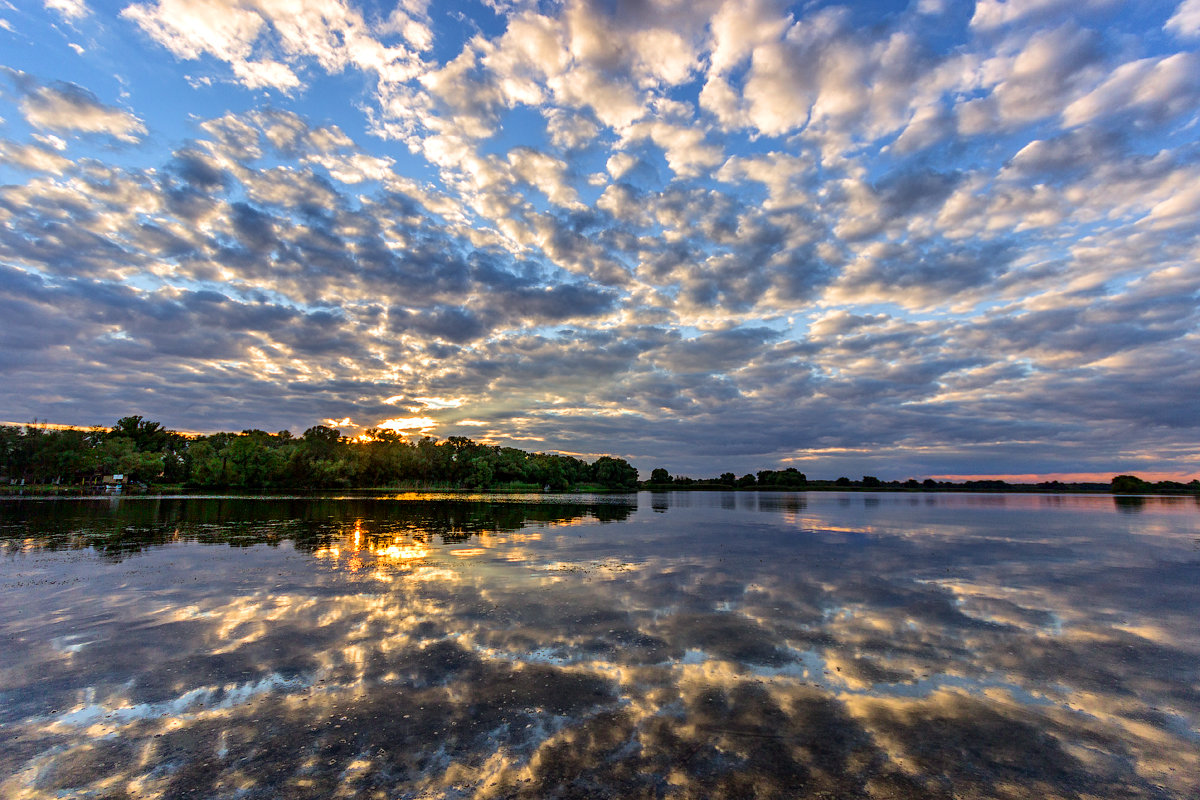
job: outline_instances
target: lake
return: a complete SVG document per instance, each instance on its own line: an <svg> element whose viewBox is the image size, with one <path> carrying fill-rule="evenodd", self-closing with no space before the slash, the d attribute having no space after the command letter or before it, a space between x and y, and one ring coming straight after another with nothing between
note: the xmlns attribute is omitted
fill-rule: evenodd
<svg viewBox="0 0 1200 800"><path fill-rule="evenodd" d="M490 497L407 494L334 498L148 498L0 501L0 798L856 798L1196 798L1200 793L1200 506L1194 498L1020 495L813 493L644 493L639 495Z"/></svg>

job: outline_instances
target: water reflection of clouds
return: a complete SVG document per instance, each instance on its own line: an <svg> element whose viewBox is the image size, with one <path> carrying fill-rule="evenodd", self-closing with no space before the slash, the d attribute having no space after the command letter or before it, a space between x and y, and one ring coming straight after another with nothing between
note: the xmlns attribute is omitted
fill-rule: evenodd
<svg viewBox="0 0 1200 800"><path fill-rule="evenodd" d="M945 797L958 795L1186 797L1199 790L1197 650L1186 615L1197 599L1197 561L1174 534L1149 543L1102 524L1091 536L1091 555L1079 535L1062 542L1014 524L1002 537L961 520L934 523L938 536L899 535L905 520L887 519L870 531L812 502L805 513L816 522L799 537L786 512L737 507L726 514L699 499L641 522L596 531L614 540L539 535L537 527L490 533L485 514L444 538L395 521L347 520L306 549L169 547L119 564L76 563L92 591L31 587L63 611L46 626L61 660L36 647L19 652L22 670L5 669L5 685L31 696L4 715L18 745L0 747L1 795L17 798L87 791L171 795L324 797L402 791L414 796L812 796ZM84 620L84 601L102 589L109 617ZM204 582L168 584L198 569ZM51 572L59 556L47 552L38 568ZM136 598L156 586L152 610ZM461 559L453 550L483 551Z"/></svg>

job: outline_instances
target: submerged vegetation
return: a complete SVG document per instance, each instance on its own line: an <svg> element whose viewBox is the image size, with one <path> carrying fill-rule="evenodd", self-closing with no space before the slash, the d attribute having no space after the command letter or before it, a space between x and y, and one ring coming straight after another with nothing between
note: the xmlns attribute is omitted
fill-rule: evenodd
<svg viewBox="0 0 1200 800"><path fill-rule="evenodd" d="M542 490L616 491L637 489L637 470L624 459L603 456L590 463L576 457L481 444L464 437L450 437L442 443L429 436L413 441L393 431L373 429L361 437L349 438L329 426L313 426L297 438L288 431L273 433L257 430L189 437L136 415L121 419L112 428L52 429L42 426L0 426L0 477L7 483L91 487L112 483L116 475L121 483L172 485L195 487L300 489L406 486L429 488L532 491Z"/></svg>

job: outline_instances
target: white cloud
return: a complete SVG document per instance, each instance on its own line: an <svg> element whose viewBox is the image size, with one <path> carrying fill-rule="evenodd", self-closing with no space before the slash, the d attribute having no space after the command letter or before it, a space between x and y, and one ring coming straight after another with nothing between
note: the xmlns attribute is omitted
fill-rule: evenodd
<svg viewBox="0 0 1200 800"><path fill-rule="evenodd" d="M1194 53L1177 53L1161 58L1149 58L1122 64L1101 84L1092 91L1068 105L1062 113L1064 126L1074 126L1127 110L1134 110L1151 118L1164 118L1193 109L1200 94L1200 56Z"/></svg>
<svg viewBox="0 0 1200 800"><path fill-rule="evenodd" d="M392 177L394 159L373 156L363 153L341 154L335 155L326 153L306 156L305 161L318 164L325 168L333 179L346 184L357 184L366 181L382 181Z"/></svg>
<svg viewBox="0 0 1200 800"><path fill-rule="evenodd" d="M341 0L157 0L152 3L133 4L121 12L180 59L191 60L206 54L228 63L239 81L250 88L273 87L288 90L300 85L293 67L311 58L326 72L335 73L351 67L376 74L385 82L410 80L422 70L414 52L403 46L387 47L380 43L360 13ZM425 42L415 29L406 28L418 41Z"/></svg>
<svg viewBox="0 0 1200 800"><path fill-rule="evenodd" d="M67 131L89 134L106 134L127 142L138 142L147 131L141 119L124 110L103 104L87 90L73 84L64 84L38 87L29 91L21 101L20 107L27 121L34 127L62 132Z"/></svg>
<svg viewBox="0 0 1200 800"><path fill-rule="evenodd" d="M85 0L44 0L44 7L50 10L56 11L68 20L76 20L87 16L90 12Z"/></svg>
<svg viewBox="0 0 1200 800"><path fill-rule="evenodd" d="M954 132L954 122L947 110L937 104L931 104L918 109L899 136L891 146L900 153L915 152L944 139Z"/></svg>
<svg viewBox="0 0 1200 800"><path fill-rule="evenodd" d="M548 83L558 101L565 105L591 108L597 119L611 128L622 130L645 113L643 97L630 85L610 78L600 71L589 67L577 67L564 74L551 78Z"/></svg>
<svg viewBox="0 0 1200 800"><path fill-rule="evenodd" d="M670 124L656 119L656 121L638 123L628 128L623 137L622 144L648 139L663 149L669 167L678 177L685 178L695 177L703 173L705 169L714 167L723 162L724 157L720 148L707 142L704 132L696 127Z"/></svg>
<svg viewBox="0 0 1200 800"><path fill-rule="evenodd" d="M420 82L445 108L448 114L424 120L426 126L440 132L453 130L456 135L477 139L486 138L492 134L498 121L498 110L504 104L500 88L485 74L480 74L477 54L467 47L454 59L440 69L429 71L420 78Z"/></svg>
<svg viewBox="0 0 1200 800"><path fill-rule="evenodd" d="M415 4L409 3L410 8L405 8L403 4L397 6L385 22L376 29L379 34L395 33L400 35L411 45L419 51L427 51L433 44L433 33L428 23L428 15L424 4Z"/></svg>
<svg viewBox="0 0 1200 800"><path fill-rule="evenodd" d="M912 31L897 28L874 40L863 32L845 8L828 8L812 12L794 21L758 3L743 16L727 5L714 20L714 46L707 78L700 94L700 107L714 114L725 131L746 127L769 136L784 136L803 129L807 137L820 144L826 158L832 158L862 142L872 141L905 126L915 114L938 102L943 91L955 84L955 77L925 53L922 43ZM749 68L739 80L734 70L749 58ZM906 147L920 141L915 128L906 141Z"/></svg>
<svg viewBox="0 0 1200 800"><path fill-rule="evenodd" d="M950 5L950 0L918 0L917 7L918 13L925 15L940 15L945 13L948 9Z"/></svg>
<svg viewBox="0 0 1200 800"><path fill-rule="evenodd" d="M53 149L60 152L67 148L67 142L60 137L50 134L33 134L32 138Z"/></svg>
<svg viewBox="0 0 1200 800"><path fill-rule="evenodd" d="M1152 208L1144 219L1144 223L1154 228L1164 228L1185 225L1195 226L1200 216L1200 176L1193 175L1191 180L1157 204Z"/></svg>
<svg viewBox="0 0 1200 800"><path fill-rule="evenodd" d="M608 158L606 164L606 168L614 180L618 180L626 174L638 163L638 159L630 154L622 152L617 152Z"/></svg>
<svg viewBox="0 0 1200 800"><path fill-rule="evenodd" d="M729 0L713 16L710 23L712 41L709 59L710 75L721 76L735 68L758 47L779 40L793 23L791 16L782 14L777 3L766 0L751 0L747 3L740 0Z"/></svg>
<svg viewBox="0 0 1200 800"><path fill-rule="evenodd" d="M32 145L23 145L13 142L0 139L0 161L29 170L59 174L63 173L71 164L70 160L49 149Z"/></svg>
<svg viewBox="0 0 1200 800"><path fill-rule="evenodd" d="M270 87L284 91L288 91L300 86L300 80L288 66L277 61L270 60L252 61L233 61L232 66L235 75L245 87L253 89Z"/></svg>
<svg viewBox="0 0 1200 800"><path fill-rule="evenodd" d="M484 53L483 62L496 77L496 81L510 102L537 103L543 97L545 81L551 76L557 76L566 70L570 62L570 54L567 49L565 35L560 23L552 18L531 12L526 12L510 19L507 31L496 43L481 43Z"/></svg>
<svg viewBox="0 0 1200 800"><path fill-rule="evenodd" d="M575 149L583 147L593 142L599 133L599 128L586 114L553 107L545 112L547 131L553 144L564 149Z"/></svg>
<svg viewBox="0 0 1200 800"><path fill-rule="evenodd" d="M1020 22L1027 22L1033 19L1045 18L1065 12L1077 12L1082 10L1097 9L1112 5L1114 0L977 0L974 13L970 23L973 28L988 31Z"/></svg>
<svg viewBox="0 0 1200 800"><path fill-rule="evenodd" d="M748 180L763 184L767 188L768 198L765 207L769 209L781 209L812 202L813 198L803 185L805 179L811 176L813 168L813 159L796 154L772 152L761 156L733 156L721 167L716 176L719 181L732 182Z"/></svg>
<svg viewBox="0 0 1200 800"><path fill-rule="evenodd" d="M566 179L566 163L562 161L528 147L520 147L510 151L507 156L514 177L543 192L553 204L566 208L583 208L578 201L576 191Z"/></svg>
<svg viewBox="0 0 1200 800"><path fill-rule="evenodd" d="M245 6L237 0L158 0L156 4L130 5L121 12L123 16L133 21L160 44L182 59L195 59L206 53L227 62L242 61L249 57L254 44L267 21L256 10Z"/></svg>
<svg viewBox="0 0 1200 800"><path fill-rule="evenodd" d="M1172 32L1181 37L1190 38L1200 36L1200 0L1182 0L1175 12L1165 25L1164 29Z"/></svg>
<svg viewBox="0 0 1200 800"><path fill-rule="evenodd" d="M671 86L688 82L699 65L697 43L676 31L663 28L652 29L635 31L629 39L629 45L634 57L633 70L639 78L639 84L649 88L659 84Z"/></svg>

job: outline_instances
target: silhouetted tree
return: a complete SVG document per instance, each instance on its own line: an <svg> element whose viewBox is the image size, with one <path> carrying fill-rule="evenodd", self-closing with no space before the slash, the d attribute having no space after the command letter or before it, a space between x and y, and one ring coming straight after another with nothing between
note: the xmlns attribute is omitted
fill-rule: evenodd
<svg viewBox="0 0 1200 800"><path fill-rule="evenodd" d="M1145 493L1150 487L1147 482L1136 476L1127 474L1115 476L1112 480L1110 486L1111 492L1118 494L1136 494Z"/></svg>

